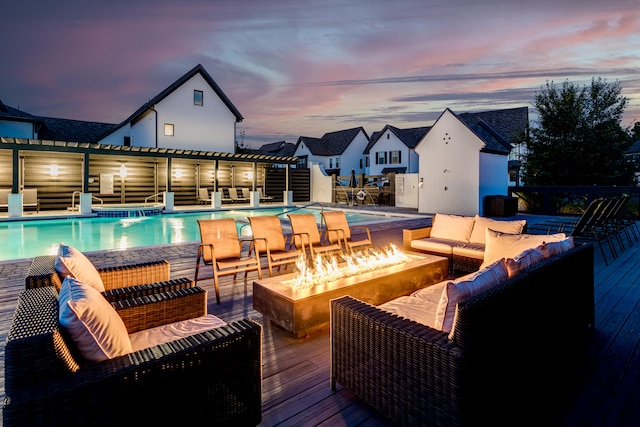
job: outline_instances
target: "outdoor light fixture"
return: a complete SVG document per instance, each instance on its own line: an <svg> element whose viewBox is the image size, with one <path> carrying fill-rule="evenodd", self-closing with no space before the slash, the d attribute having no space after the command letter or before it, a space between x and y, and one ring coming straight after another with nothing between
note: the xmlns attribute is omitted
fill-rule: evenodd
<svg viewBox="0 0 640 427"><path fill-rule="evenodd" d="M126 178L127 176L127 169L125 164L124 163L120 165L119 174L121 178Z"/></svg>
<svg viewBox="0 0 640 427"><path fill-rule="evenodd" d="M179 179L183 178L182 177L182 171L181 169L177 169L173 171L173 174L174 178Z"/></svg>
<svg viewBox="0 0 640 427"><path fill-rule="evenodd" d="M59 175L59 166L55 164L53 164L49 166L49 175L52 177L58 177Z"/></svg>
<svg viewBox="0 0 640 427"><path fill-rule="evenodd" d="M253 173L252 171L248 171L246 177L248 180L252 180L253 178Z"/></svg>

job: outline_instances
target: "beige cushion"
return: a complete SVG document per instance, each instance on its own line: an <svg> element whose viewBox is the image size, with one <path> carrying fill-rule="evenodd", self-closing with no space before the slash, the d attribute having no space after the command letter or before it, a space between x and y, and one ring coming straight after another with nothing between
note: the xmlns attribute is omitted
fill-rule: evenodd
<svg viewBox="0 0 640 427"><path fill-rule="evenodd" d="M494 286L508 278L508 274L506 266L502 258L491 265L474 273L462 277L452 282L447 282L444 289L437 308L434 327L448 333L452 330L455 312L457 304Z"/></svg>
<svg viewBox="0 0 640 427"><path fill-rule="evenodd" d="M472 243L486 244L486 229L489 228L495 231L511 234L521 234L526 224L526 220L513 220L509 221L497 220L476 215L474 225L469 240Z"/></svg>
<svg viewBox="0 0 640 427"><path fill-rule="evenodd" d="M502 258L514 258L525 250L530 248L534 248L546 242L560 241L566 238L565 233L560 233L552 235L512 234L503 233L487 229L486 234L484 261L480 268L489 265Z"/></svg>
<svg viewBox="0 0 640 427"><path fill-rule="evenodd" d="M570 236L565 239L557 242L546 242L542 246L542 252L545 258L548 258L567 251L575 247L574 241L572 236Z"/></svg>
<svg viewBox="0 0 640 427"><path fill-rule="evenodd" d="M129 336L131 342L132 350L136 351L173 341L207 331L221 326L226 324L226 322L212 314L207 315L167 324L152 328L147 329L134 333Z"/></svg>
<svg viewBox="0 0 640 427"><path fill-rule="evenodd" d="M509 277L512 277L518 274L522 271L530 267L543 260L544 260L544 256L542 250L541 251L542 245L537 247L528 249L523 252L517 256L513 258L507 258L505 261L507 268Z"/></svg>
<svg viewBox="0 0 640 427"><path fill-rule="evenodd" d="M474 224L475 218L464 216L441 214L436 214L434 217L430 237L437 238L447 239L465 242L468 242Z"/></svg>
<svg viewBox="0 0 640 427"><path fill-rule="evenodd" d="M484 260L484 245L476 243L468 243L468 244L456 246L452 248L452 253L454 257L461 257L472 258L480 260Z"/></svg>
<svg viewBox="0 0 640 427"><path fill-rule="evenodd" d="M448 256L452 254L452 248L457 245L461 245L461 242L448 239L433 238L429 237L429 238L417 239L411 240L411 247L418 250L441 254Z"/></svg>
<svg viewBox="0 0 640 427"><path fill-rule="evenodd" d="M60 243L57 256L55 260L55 268L59 275L63 278L70 276L85 284L90 285L100 292L104 292L105 288L101 277L98 271L88 258L84 254L73 247Z"/></svg>
<svg viewBox="0 0 640 427"><path fill-rule="evenodd" d="M422 324L430 327L434 327L435 317L436 311L438 306L437 302L426 301L422 299L409 296L402 296L380 305L379 308L396 315Z"/></svg>
<svg viewBox="0 0 640 427"><path fill-rule="evenodd" d="M67 333L76 346L80 354L87 360L93 362L98 362L132 352L131 343L124 323L110 303L93 287L68 276L63 282L59 296L59 321L61 326Z"/></svg>

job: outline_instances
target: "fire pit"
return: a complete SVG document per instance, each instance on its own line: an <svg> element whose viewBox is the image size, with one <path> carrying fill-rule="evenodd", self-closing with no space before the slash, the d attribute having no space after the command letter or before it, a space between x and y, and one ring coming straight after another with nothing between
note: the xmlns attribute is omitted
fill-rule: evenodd
<svg viewBox="0 0 640 427"><path fill-rule="evenodd" d="M446 257L417 253L405 253L406 258L400 260L393 264L343 277L336 280L319 281L311 286L299 285L300 281L297 273L289 274L253 281L253 307L272 321L299 338L303 337L328 325L329 321L329 301L340 296L348 295L366 302L377 305L403 295L408 295L416 290L439 282L445 279L448 273L448 261ZM344 269L349 268L344 264L339 267Z"/></svg>

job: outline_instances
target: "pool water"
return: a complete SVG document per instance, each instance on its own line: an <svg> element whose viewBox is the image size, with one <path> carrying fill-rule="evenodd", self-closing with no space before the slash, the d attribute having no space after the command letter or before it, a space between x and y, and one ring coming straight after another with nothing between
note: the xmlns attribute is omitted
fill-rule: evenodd
<svg viewBox="0 0 640 427"><path fill-rule="evenodd" d="M210 212L167 214L145 217L119 218L108 218L102 217L16 221L0 222L0 261L30 258L42 255L55 254L61 241L84 252L119 249L177 243L200 241L199 229L197 219L214 219L226 217L234 218L238 223L239 235L250 235L251 231L246 216L279 215L286 221L286 213L294 210L286 208L268 208L249 210L230 210ZM383 221L390 219L382 215L354 213L346 212L350 224L360 224ZM295 213L313 213L317 219L317 223L321 222L320 210L308 208L295 209Z"/></svg>

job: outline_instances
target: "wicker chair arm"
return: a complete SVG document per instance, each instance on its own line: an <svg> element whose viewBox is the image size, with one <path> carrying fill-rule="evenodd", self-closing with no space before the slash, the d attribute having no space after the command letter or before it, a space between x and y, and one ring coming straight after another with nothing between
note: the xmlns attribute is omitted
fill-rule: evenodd
<svg viewBox="0 0 640 427"><path fill-rule="evenodd" d="M112 306L116 309L130 334L161 325L202 316L207 313L207 291L199 287L189 287L181 289L112 302Z"/></svg>
<svg viewBox="0 0 640 427"><path fill-rule="evenodd" d="M97 269L100 275L106 290L133 286L151 283L168 281L170 278L170 263L165 260L158 260L144 263ZM56 256L39 256L34 258L30 266L25 279L25 289L30 289L48 286L53 286L59 290L62 282L62 278L60 278L55 269L55 262Z"/></svg>
<svg viewBox="0 0 640 427"><path fill-rule="evenodd" d="M245 319L186 338L87 366L79 371L53 382L45 381L15 392L8 398L4 408L4 425L8 427L27 425L194 425L204 419L223 425L257 425L261 420L261 326ZM176 410L166 410L157 406L163 402L168 403Z"/></svg>
<svg viewBox="0 0 640 427"><path fill-rule="evenodd" d="M412 229L403 229L403 245L404 249L411 250L411 241L413 240L425 238L430 237L432 227L422 227L424 228Z"/></svg>

